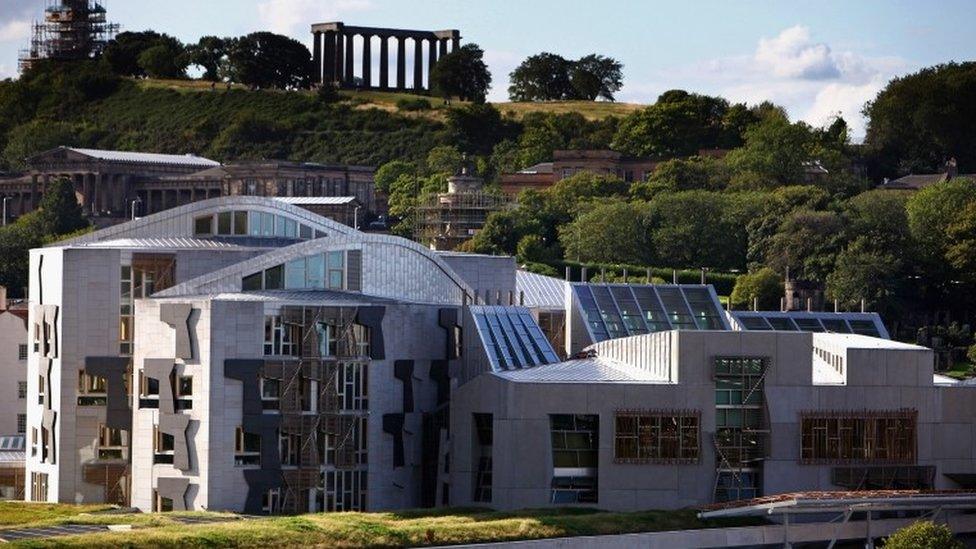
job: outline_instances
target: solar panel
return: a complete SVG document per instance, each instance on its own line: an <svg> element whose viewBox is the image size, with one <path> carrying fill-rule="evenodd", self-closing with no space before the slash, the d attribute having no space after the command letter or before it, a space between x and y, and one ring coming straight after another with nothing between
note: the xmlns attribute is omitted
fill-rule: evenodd
<svg viewBox="0 0 976 549"><path fill-rule="evenodd" d="M558 356L527 308L512 306L473 306L469 307L480 339L493 371L500 371L518 369L558 362Z"/></svg>
<svg viewBox="0 0 976 549"><path fill-rule="evenodd" d="M578 299L579 309L594 341L599 341L673 329L692 330L728 330L722 309L710 287L697 285L636 285L614 284L587 284L579 283L571 286Z"/></svg>

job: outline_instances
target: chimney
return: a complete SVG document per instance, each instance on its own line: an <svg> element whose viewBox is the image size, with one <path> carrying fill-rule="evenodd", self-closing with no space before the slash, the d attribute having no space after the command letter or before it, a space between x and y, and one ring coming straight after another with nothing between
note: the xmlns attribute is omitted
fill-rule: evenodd
<svg viewBox="0 0 976 549"><path fill-rule="evenodd" d="M958 176L958 171L957 162L954 157L950 157L946 162L945 167L945 171L948 179L954 178Z"/></svg>

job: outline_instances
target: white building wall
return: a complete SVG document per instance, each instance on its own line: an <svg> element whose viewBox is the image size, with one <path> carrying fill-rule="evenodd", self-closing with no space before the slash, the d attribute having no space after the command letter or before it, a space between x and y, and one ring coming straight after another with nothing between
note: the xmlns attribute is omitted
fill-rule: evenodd
<svg viewBox="0 0 976 549"><path fill-rule="evenodd" d="M20 349L27 344L28 335L26 320L10 312L0 312L0 436L18 434L18 415L26 414L27 399L20 397L18 392L19 384L27 381L27 359L20 359Z"/></svg>

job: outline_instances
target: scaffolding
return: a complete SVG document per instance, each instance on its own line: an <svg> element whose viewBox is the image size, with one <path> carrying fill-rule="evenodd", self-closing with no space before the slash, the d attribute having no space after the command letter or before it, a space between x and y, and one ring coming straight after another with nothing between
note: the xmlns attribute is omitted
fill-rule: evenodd
<svg viewBox="0 0 976 549"><path fill-rule="evenodd" d="M21 52L19 60L19 67L22 73L39 60L48 59L63 61L91 59L100 55L108 41L112 39L119 29L118 24L106 22L106 10L101 0L48 0L43 21L37 21L33 24L32 37L28 49Z"/></svg>
<svg viewBox="0 0 976 549"><path fill-rule="evenodd" d="M417 221L415 228L415 239L435 250L453 250L471 238L483 228L490 213L506 209L511 202L506 197L482 191L469 191L465 192L443 193L427 197L416 209Z"/></svg>

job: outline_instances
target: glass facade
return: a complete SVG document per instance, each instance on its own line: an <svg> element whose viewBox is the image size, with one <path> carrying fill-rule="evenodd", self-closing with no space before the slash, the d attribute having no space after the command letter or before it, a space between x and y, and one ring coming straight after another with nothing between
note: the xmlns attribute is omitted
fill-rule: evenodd
<svg viewBox="0 0 976 549"><path fill-rule="evenodd" d="M551 504L598 503L599 424L599 415L552 414L550 419L553 472L551 483Z"/></svg>
<svg viewBox="0 0 976 549"><path fill-rule="evenodd" d="M742 329L749 331L763 330L850 333L888 339L888 335L878 315L874 313L824 312L792 311L780 312L733 311L732 314Z"/></svg>
<svg viewBox="0 0 976 549"><path fill-rule="evenodd" d="M310 226L302 224L290 217L255 211L241 210L233 210L195 217L193 223L193 235L197 237L228 236L274 237L306 240L326 236L322 231L315 230Z"/></svg>

